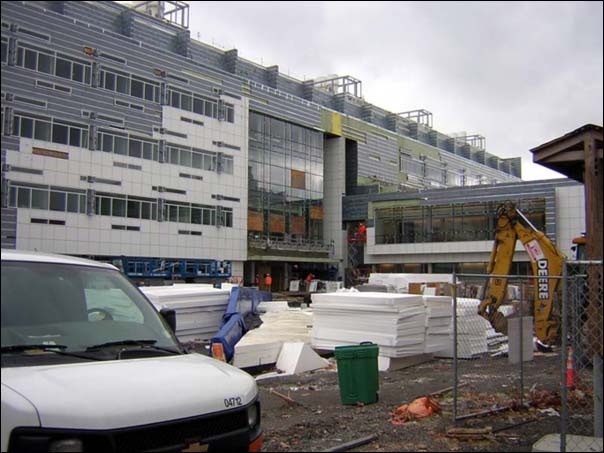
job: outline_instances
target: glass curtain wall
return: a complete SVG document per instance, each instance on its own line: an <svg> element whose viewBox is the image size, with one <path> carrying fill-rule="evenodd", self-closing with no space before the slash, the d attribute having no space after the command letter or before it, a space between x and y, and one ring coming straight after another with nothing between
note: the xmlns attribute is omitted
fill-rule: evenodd
<svg viewBox="0 0 604 453"><path fill-rule="evenodd" d="M401 243L410 243L494 240L497 220L497 212L500 202L479 202L433 206L401 206L375 209L376 244ZM518 207L538 230L545 231L545 199L534 199L532 200L523 200L517 203Z"/></svg>
<svg viewBox="0 0 604 453"><path fill-rule="evenodd" d="M250 111L249 177L248 234L252 237L304 242L323 240L323 140L322 133L290 123Z"/></svg>

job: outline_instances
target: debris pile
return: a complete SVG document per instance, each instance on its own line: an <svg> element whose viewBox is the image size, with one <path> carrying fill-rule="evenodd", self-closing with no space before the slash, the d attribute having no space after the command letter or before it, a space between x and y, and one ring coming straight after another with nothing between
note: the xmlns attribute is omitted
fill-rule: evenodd
<svg viewBox="0 0 604 453"><path fill-rule="evenodd" d="M392 415L391 422L394 425L402 425L407 422L414 419L428 417L434 414L440 414L441 412L440 404L434 399L427 396L418 398L411 403L403 405L395 409Z"/></svg>

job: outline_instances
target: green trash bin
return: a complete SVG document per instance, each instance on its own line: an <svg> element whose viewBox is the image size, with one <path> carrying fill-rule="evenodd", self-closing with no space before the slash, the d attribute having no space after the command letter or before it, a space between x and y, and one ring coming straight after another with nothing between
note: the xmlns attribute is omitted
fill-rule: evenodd
<svg viewBox="0 0 604 453"><path fill-rule="evenodd" d="M337 362L338 375L341 399L342 404L355 404L359 403L370 404L378 401L379 380L378 367L378 359L379 345L368 342L353 346L339 346L335 348L335 355Z"/></svg>

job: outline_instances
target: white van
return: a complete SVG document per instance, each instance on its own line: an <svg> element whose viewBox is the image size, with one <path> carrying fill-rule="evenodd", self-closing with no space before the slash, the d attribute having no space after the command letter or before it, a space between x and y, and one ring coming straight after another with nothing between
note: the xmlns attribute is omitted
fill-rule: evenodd
<svg viewBox="0 0 604 453"><path fill-rule="evenodd" d="M258 390L254 379L239 369L197 353L186 353L173 334L173 312L160 315L142 293L112 265L65 256L1 250L1 451L56 452L79 451L89 452L180 451L258 451L262 443Z"/></svg>

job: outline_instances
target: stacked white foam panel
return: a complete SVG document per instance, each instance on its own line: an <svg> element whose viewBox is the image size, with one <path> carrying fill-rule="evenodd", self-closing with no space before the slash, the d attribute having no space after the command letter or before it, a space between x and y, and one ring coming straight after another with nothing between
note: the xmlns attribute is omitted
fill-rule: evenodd
<svg viewBox="0 0 604 453"><path fill-rule="evenodd" d="M226 310L231 290L214 289L205 285L185 284L171 286L141 287L142 292L149 298L158 311L165 307L175 310L177 327L176 334L180 341L200 341L209 340L218 332L222 318Z"/></svg>
<svg viewBox="0 0 604 453"><path fill-rule="evenodd" d="M412 274L386 273L371 273L369 279L369 283L372 284L392 286L397 293L407 293L408 289L409 283L418 283L441 282L453 283L453 278L452 274L420 274L422 273Z"/></svg>
<svg viewBox="0 0 604 453"><path fill-rule="evenodd" d="M502 354L506 354L508 351L508 337L500 333L496 332L489 322L486 332L488 348L490 355L495 356ZM499 310L504 316L508 317L513 311L513 307L508 305L503 306L499 306Z"/></svg>
<svg viewBox="0 0 604 453"><path fill-rule="evenodd" d="M452 317L452 304L453 298L448 296L432 296L422 295L426 310L426 353L432 353L443 350L448 348L450 344L450 328Z"/></svg>
<svg viewBox="0 0 604 453"><path fill-rule="evenodd" d="M394 358L423 354L425 349L425 310L422 296L387 293L355 292L312 294L313 326L311 336L312 346L316 349L334 350L336 346L357 345L362 342L368 341L379 345L379 355Z"/></svg>
<svg viewBox="0 0 604 453"><path fill-rule="evenodd" d="M458 336L457 353L457 358L462 358L469 359L488 351L486 330L491 325L482 317L478 313L478 307L481 300L468 298L457 298L457 332ZM441 357L453 357L453 324L454 320L452 317L450 328L450 338L448 348L435 354Z"/></svg>

